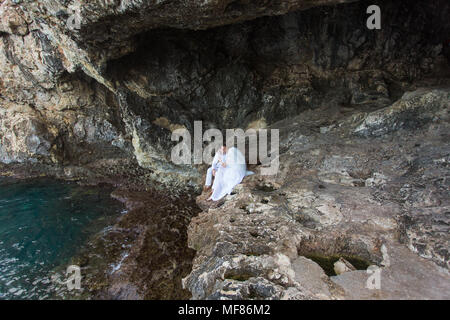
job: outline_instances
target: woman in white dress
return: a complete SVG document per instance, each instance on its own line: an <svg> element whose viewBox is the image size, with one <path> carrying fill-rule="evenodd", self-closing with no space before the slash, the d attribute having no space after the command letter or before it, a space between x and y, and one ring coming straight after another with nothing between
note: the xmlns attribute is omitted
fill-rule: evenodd
<svg viewBox="0 0 450 320"><path fill-rule="evenodd" d="M252 174L252 172L247 172L246 167L245 158L238 148L232 146L227 152L226 159L226 163L222 162L217 172L216 173L214 182L212 188L213 191L212 194L208 200L217 201L221 199L226 195L231 193L233 189L237 184L241 183L244 177L249 174Z"/></svg>

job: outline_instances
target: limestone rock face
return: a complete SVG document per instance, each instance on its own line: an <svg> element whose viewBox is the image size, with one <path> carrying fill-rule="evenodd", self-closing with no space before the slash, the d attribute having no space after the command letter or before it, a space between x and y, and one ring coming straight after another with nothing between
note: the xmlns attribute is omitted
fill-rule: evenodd
<svg viewBox="0 0 450 320"><path fill-rule="evenodd" d="M189 225L189 246L197 251L192 270L182 283L194 298L340 299L345 298L392 298L415 297L449 297L444 274L449 262L448 213L448 117L450 77L449 2L444 0L378 0L382 13L382 30L368 30L366 8L373 3L365 0L213 1L0 0L0 173L25 177L45 174L63 178L141 187L169 187L174 191L200 189L204 166L174 164L170 154L177 142L170 139L174 130L184 128L193 133L194 121L202 120L203 130L211 128L280 128L280 170L276 176L260 176L261 166L234 193L212 207L200 198L198 204L203 210ZM372 291L361 288L367 264L383 266L382 244L397 255L383 270L388 276L385 291ZM341 257L358 269L334 277L333 265ZM423 291L408 286L398 287L400 273L404 274ZM134 287L128 287L123 296L134 296Z"/></svg>
<svg viewBox="0 0 450 320"><path fill-rule="evenodd" d="M158 1L154 2L144 1L104 1L96 0L92 1L76 0L67 7L61 3L57 9L68 12L68 9L79 9L79 17L80 28L74 32L78 42L96 46L101 42L106 47L122 46L124 42L134 35L151 29L164 28L191 29L195 30L204 29L250 20L264 16L282 15L294 10L304 10L312 7L340 3L351 2L356 0L320 0L310 1L300 0L278 1L239 1L227 0L197 1L193 0L183 1ZM60 12L61 17L65 16Z"/></svg>
<svg viewBox="0 0 450 320"><path fill-rule="evenodd" d="M192 132L194 120L203 120L203 128L227 128L268 125L306 110L326 105L343 106L360 106L369 110L388 106L421 81L429 85L441 83L448 75L448 52L445 42L450 26L445 14L449 10L447 1L439 1L423 6L424 1L383 1L383 28L379 31L368 30L365 25L367 3L363 1L202 1L149 2L145 1L21 1L3 0L0 5L1 24L0 31L0 105L2 109L18 108L35 111L53 136L50 146L52 152L42 153L37 162L79 167L74 172L85 172L87 162L99 166L101 162L131 160L151 179L176 186L197 186L201 178L196 167L178 166L170 161L171 150L176 143L170 139L173 130L184 127ZM362 134L378 134L376 115L356 130ZM3 154L12 154L14 146L5 144ZM11 162L13 157L0 157L2 163ZM378 126L394 126L385 119Z"/></svg>
<svg viewBox="0 0 450 320"><path fill-rule="evenodd" d="M446 217L449 203L447 188L441 179L448 173L445 160L450 149L444 138L449 134L448 89L421 89L405 94L403 98L386 108L371 112L354 109L330 118L332 106L305 112L294 118L275 123L270 128L279 128L281 141L280 170L276 176L260 176L260 166L251 169L257 174L245 178L235 194L227 197L221 206L208 208L201 195L197 200L203 211L191 221L188 231L190 247L197 251L192 272L183 281L184 286L192 292L194 299L218 298L223 299L246 298L273 299L357 299L450 298L450 287L448 283L449 253L449 231ZM405 114L409 115L410 126L393 126L382 134L361 136L354 130L374 118L389 119L388 124L402 123ZM380 289L367 288L370 274L366 271L370 264L373 270L380 270L382 285ZM324 133L316 129L331 119L336 127ZM425 113L430 120L422 121ZM416 112L418 107L425 112Z"/></svg>
<svg viewBox="0 0 450 320"><path fill-rule="evenodd" d="M53 142L55 138L48 129L44 121L38 117L32 116L32 112L23 114L23 113L6 112L2 110L2 116L0 120L0 125L3 129L0 137L1 141L0 150L0 156L5 163L17 162L21 162L29 160L36 161L40 159L48 159L51 155Z"/></svg>
<svg viewBox="0 0 450 320"><path fill-rule="evenodd" d="M375 112L370 113L358 127L354 130L354 134L366 136L380 136L389 132L397 130L404 127L421 125L422 123L430 121L440 113L440 117L448 117L447 109L441 107L444 105L450 106L450 96L444 92L437 90L423 93L423 89L412 93L407 93L393 105Z"/></svg>
<svg viewBox="0 0 450 320"><path fill-rule="evenodd" d="M6 1L2 1L0 4L0 9L2 20L0 23L0 32L4 33L21 35L23 36L28 33L27 23L24 19L24 17L21 11L18 7L14 5L14 2Z"/></svg>

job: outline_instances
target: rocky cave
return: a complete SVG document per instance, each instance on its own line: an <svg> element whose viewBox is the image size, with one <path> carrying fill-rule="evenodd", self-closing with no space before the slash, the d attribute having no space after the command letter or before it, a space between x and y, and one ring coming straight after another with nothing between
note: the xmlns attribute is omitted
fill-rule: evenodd
<svg viewBox="0 0 450 320"><path fill-rule="evenodd" d="M117 188L111 195L123 202L130 211L113 227L121 231L100 239L85 253L76 258L83 268L96 268L97 275L88 280L93 298L113 299L450 299L449 263L450 199L449 195L450 9L449 1L403 0L272 0L141 1L137 0L0 0L0 174L21 178L46 176L89 184L108 184ZM277 175L263 176L260 163L251 167L254 172L219 204L212 207L201 193L207 165L176 165L170 161L173 131L181 127L192 131L194 121L203 121L203 128L280 129L280 167ZM367 29L367 7L375 3L381 8L381 30ZM378 290L367 289L368 265L380 267L383 286ZM329 265L341 258L351 262L350 270L337 274ZM103 265L122 259L122 272L112 275L105 273ZM73 28L67 22L79 18L79 27ZM129 244L127 256L120 251L123 243Z"/></svg>

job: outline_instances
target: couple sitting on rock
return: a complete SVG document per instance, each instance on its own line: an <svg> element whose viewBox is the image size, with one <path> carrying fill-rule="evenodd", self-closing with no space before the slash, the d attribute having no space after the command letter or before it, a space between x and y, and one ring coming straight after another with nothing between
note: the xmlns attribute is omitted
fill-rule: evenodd
<svg viewBox="0 0 450 320"><path fill-rule="evenodd" d="M253 174L253 172L246 170L246 165L245 158L239 149L235 147L228 148L224 144L216 153L211 166L207 171L205 186L205 190L212 192L208 199L208 200L217 201L221 199L226 195L230 194L235 186L241 182L245 176ZM214 182L212 182L214 176Z"/></svg>

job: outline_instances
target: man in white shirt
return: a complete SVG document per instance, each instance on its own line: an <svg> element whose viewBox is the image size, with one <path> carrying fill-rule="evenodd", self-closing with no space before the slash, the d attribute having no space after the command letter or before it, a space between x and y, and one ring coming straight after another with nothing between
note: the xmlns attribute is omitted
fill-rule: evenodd
<svg viewBox="0 0 450 320"><path fill-rule="evenodd" d="M213 176L215 176L220 166L224 166L226 161L226 157L227 147L224 145L217 151L213 159L211 167L209 167L207 171L206 180L205 184L204 191L207 191L211 189L212 182Z"/></svg>

